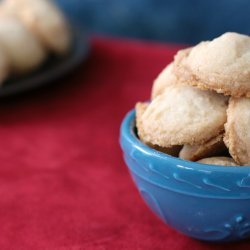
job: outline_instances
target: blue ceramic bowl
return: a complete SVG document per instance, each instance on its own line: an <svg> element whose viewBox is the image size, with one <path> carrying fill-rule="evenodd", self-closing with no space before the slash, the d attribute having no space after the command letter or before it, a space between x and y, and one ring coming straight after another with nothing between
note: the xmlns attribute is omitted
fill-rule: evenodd
<svg viewBox="0 0 250 250"><path fill-rule="evenodd" d="M250 167L230 167L207 165L187 161L172 157L157 151L145 145L137 138L135 130L135 112L132 111L127 114L122 123L120 137L120 141L126 163L134 181L143 199L155 214L161 218L166 224L191 237L203 240L220 242L241 240L250 236Z"/></svg>

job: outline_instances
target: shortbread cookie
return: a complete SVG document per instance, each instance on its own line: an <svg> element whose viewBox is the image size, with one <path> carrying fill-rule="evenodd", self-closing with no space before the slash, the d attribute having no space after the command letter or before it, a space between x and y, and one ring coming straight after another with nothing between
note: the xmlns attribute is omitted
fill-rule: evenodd
<svg viewBox="0 0 250 250"><path fill-rule="evenodd" d="M178 156L181 149L181 146L172 146L167 148L161 147L157 145L154 145L150 143L145 143L143 138L144 132L141 130L143 129L141 125L141 118L142 116L149 104L147 103L137 103L136 106L136 122L137 132L140 139L140 140L146 144L150 147L156 150L167 154L173 156Z"/></svg>
<svg viewBox="0 0 250 250"><path fill-rule="evenodd" d="M143 130L142 123L142 116L147 108L149 104L150 103L143 102L145 103L139 102L138 102L135 107L136 115L136 123L137 133L141 141L145 141L143 139L143 135L145 134Z"/></svg>
<svg viewBox="0 0 250 250"><path fill-rule="evenodd" d="M41 41L46 47L55 52L61 54L67 52L70 46L71 40L71 35L67 23L63 14L51 1L47 0L5 0L3 4L4 7L7 12L17 15L23 22Z"/></svg>
<svg viewBox="0 0 250 250"><path fill-rule="evenodd" d="M139 135L143 140L144 142L149 143L163 147L169 147L174 145L197 144L202 144L218 135L223 131L226 118L227 98L212 91L205 91L189 86L176 84L178 85L173 85L167 86L163 94L159 95L150 103L141 117L141 120L139 124Z"/></svg>
<svg viewBox="0 0 250 250"><path fill-rule="evenodd" d="M232 158L228 157L211 157L209 158L205 158L201 160L198 161L198 163L201 163L210 165L214 165L229 166L238 166L237 164Z"/></svg>
<svg viewBox="0 0 250 250"><path fill-rule="evenodd" d="M229 149L229 152L236 162L242 165L250 165L250 99L246 98L230 98L229 105L227 112L227 122L225 126L225 143Z"/></svg>
<svg viewBox="0 0 250 250"><path fill-rule="evenodd" d="M172 71L173 66L172 62L171 64L167 65L158 76L154 81L152 89L152 92L151 99L153 99L157 96L163 93L166 87L166 86L170 85L175 84L177 83L177 79L175 75L174 75Z"/></svg>
<svg viewBox="0 0 250 250"><path fill-rule="evenodd" d="M188 145L184 145L179 154L179 157L183 159L193 161L197 161L203 158L205 158L213 156L221 155L226 152L226 148L224 143L223 140L223 134L221 134L213 138L207 142L201 145L192 145L194 146Z"/></svg>
<svg viewBox="0 0 250 250"><path fill-rule="evenodd" d="M41 64L46 58L47 54L45 50L36 38L36 37L31 34L19 20L14 17L10 17L0 14L0 48L2 49L9 59L11 70L17 73L23 73L31 70L35 68Z"/></svg>
<svg viewBox="0 0 250 250"><path fill-rule="evenodd" d="M178 52L175 58L173 70L178 77L190 85L197 86L203 89L208 89L217 91L218 93L222 93L226 95L239 96L250 96L250 37L248 36L235 33L226 33L221 36L211 41L202 42L191 49Z"/></svg>

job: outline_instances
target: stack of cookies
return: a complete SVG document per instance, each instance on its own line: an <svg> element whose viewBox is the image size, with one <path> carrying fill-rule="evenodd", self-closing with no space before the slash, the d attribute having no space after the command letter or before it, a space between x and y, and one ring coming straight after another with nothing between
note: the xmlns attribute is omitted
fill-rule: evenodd
<svg viewBox="0 0 250 250"><path fill-rule="evenodd" d="M13 74L21 74L28 73L41 65L45 61L49 54L53 53L57 55L62 55L69 51L71 43L71 36L67 22L61 11L49 0L3 0L0 5L0 84L2 84L6 78Z"/></svg>
<svg viewBox="0 0 250 250"><path fill-rule="evenodd" d="M154 82L152 90L151 103L136 103L136 124L140 140L151 147L168 154L192 161L198 161L207 164L234 166L250 165L250 42L250 36L233 33L226 33L211 41L202 42L193 47L179 51L175 56L174 61L163 70Z"/></svg>

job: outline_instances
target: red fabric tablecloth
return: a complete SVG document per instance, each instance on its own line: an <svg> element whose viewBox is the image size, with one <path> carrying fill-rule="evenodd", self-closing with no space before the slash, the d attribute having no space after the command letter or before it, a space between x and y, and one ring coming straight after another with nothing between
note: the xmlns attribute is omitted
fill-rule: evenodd
<svg viewBox="0 0 250 250"><path fill-rule="evenodd" d="M250 246L248 242L226 245L215 245L196 241L182 235L165 225L153 215L142 201L133 184L123 161L118 141L120 124L125 113L133 107L136 101L149 99L152 81L160 70L172 59L178 47L107 39L94 39L92 51L89 60L69 76L49 87L10 100L0 101L0 176L0 249L150 249L191 249L195 250L206 249L246 249Z"/></svg>

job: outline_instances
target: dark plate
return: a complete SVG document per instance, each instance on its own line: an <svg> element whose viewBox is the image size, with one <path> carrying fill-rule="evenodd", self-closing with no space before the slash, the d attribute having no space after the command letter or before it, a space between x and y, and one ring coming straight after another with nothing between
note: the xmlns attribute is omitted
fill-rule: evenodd
<svg viewBox="0 0 250 250"><path fill-rule="evenodd" d="M68 73L73 69L78 66L81 62L87 58L89 50L89 45L87 37L84 34L84 32L78 29L72 29L73 37L72 47L68 54L62 57L54 56L50 56L42 66L37 70L29 74L23 76L13 77L6 81L0 88L0 97L5 97L18 94L24 92L37 88L50 83Z"/></svg>

